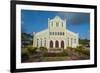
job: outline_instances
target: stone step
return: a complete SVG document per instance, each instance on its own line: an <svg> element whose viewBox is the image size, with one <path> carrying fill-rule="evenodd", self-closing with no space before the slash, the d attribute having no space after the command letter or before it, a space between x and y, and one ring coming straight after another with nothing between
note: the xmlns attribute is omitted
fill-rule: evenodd
<svg viewBox="0 0 100 73"><path fill-rule="evenodd" d="M49 47L48 52L62 52L63 50L63 48L50 48Z"/></svg>

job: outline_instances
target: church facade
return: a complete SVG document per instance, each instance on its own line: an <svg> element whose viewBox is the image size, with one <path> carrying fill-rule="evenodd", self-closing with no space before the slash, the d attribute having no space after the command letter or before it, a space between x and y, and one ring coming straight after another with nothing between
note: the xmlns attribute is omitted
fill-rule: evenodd
<svg viewBox="0 0 100 73"><path fill-rule="evenodd" d="M67 29L66 28L66 23L67 23L66 19L62 19L58 16L56 16L52 19L48 18L48 28L42 31L35 33L33 33L34 37L33 38L33 47L45 47L49 50L47 51L56 51L54 50L62 51L63 49L67 49L67 47L69 47L76 48L79 44L79 34L77 33L72 32Z"/></svg>

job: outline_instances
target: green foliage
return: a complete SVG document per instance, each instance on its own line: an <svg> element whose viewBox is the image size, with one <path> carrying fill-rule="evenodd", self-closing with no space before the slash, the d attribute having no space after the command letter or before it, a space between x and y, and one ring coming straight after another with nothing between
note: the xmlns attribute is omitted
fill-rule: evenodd
<svg viewBox="0 0 100 73"><path fill-rule="evenodd" d="M66 47L68 48L66 49L71 51L75 49L71 47Z"/></svg>
<svg viewBox="0 0 100 73"><path fill-rule="evenodd" d="M66 50L65 49L62 53L62 56L68 56L68 54Z"/></svg>
<svg viewBox="0 0 100 73"><path fill-rule="evenodd" d="M78 49L83 49L83 46L77 46Z"/></svg>
<svg viewBox="0 0 100 73"><path fill-rule="evenodd" d="M21 62L25 62L26 61L29 59L29 55L28 52L22 52L21 58Z"/></svg>
<svg viewBox="0 0 100 73"><path fill-rule="evenodd" d="M37 53L37 51L36 51L38 48L30 46L28 46L27 49L23 48L22 51L22 62L28 61L31 57Z"/></svg>
<svg viewBox="0 0 100 73"><path fill-rule="evenodd" d="M28 47L28 49L27 49L30 55L34 54L35 52L36 54L36 50L39 48L35 47Z"/></svg>
<svg viewBox="0 0 100 73"><path fill-rule="evenodd" d="M22 32L21 35L21 41L22 47L26 47L28 45L32 45L33 41L33 36L31 34L24 32Z"/></svg>
<svg viewBox="0 0 100 73"><path fill-rule="evenodd" d="M90 50L86 49L82 52L82 53L86 55L90 56Z"/></svg>
<svg viewBox="0 0 100 73"><path fill-rule="evenodd" d="M90 50L88 49L86 49L80 46L80 47L75 48L75 51L81 54L83 54L89 56L90 54Z"/></svg>
<svg viewBox="0 0 100 73"><path fill-rule="evenodd" d="M40 52L44 53L48 51L46 47L41 47L39 48Z"/></svg>
<svg viewBox="0 0 100 73"><path fill-rule="evenodd" d="M85 39L79 39L79 43L84 46L88 45L90 41L91 40Z"/></svg>

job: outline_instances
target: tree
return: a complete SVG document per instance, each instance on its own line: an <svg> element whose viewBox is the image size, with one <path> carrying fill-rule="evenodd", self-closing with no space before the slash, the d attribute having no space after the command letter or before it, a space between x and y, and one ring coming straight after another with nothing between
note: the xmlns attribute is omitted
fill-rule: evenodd
<svg viewBox="0 0 100 73"><path fill-rule="evenodd" d="M90 44L90 40L86 39L79 39L79 42L82 46L86 46Z"/></svg>
<svg viewBox="0 0 100 73"><path fill-rule="evenodd" d="M21 41L22 47L24 47L28 45L32 45L33 41L33 36L30 34L23 32L21 34Z"/></svg>

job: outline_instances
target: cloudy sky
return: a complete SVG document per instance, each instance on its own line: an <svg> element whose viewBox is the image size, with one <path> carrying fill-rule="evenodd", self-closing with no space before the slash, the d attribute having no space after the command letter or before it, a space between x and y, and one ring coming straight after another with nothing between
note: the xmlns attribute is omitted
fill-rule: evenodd
<svg viewBox="0 0 100 73"><path fill-rule="evenodd" d="M90 38L89 34L90 36L90 14L88 13L82 13L68 12L60 12L46 11L40 11L26 10L21 10L21 27L22 31L29 33L36 32L38 32L42 30L47 29L48 25L48 18L52 19L53 18L57 15L58 17L59 15L62 19L66 19L67 20L66 25L66 29L70 30L71 31L79 33L80 38L84 38L82 39L86 38L88 39Z"/></svg>

